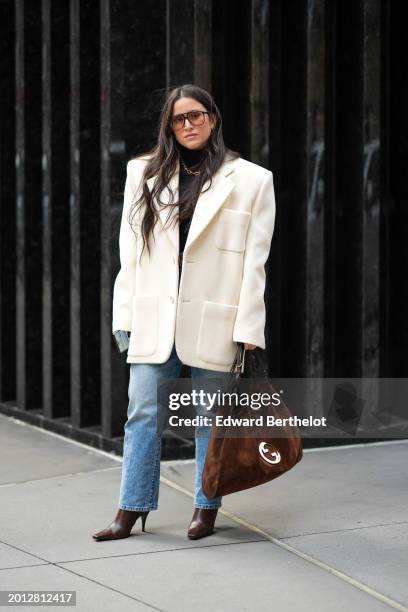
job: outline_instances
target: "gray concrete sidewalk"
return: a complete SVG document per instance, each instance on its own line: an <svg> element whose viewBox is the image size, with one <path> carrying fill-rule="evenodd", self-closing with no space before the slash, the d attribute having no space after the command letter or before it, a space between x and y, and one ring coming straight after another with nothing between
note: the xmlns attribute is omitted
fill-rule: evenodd
<svg viewBox="0 0 408 612"><path fill-rule="evenodd" d="M397 442L305 451L302 461L284 476L254 489L224 497L214 535L197 541L188 540L186 532L193 510L194 461L162 462L159 509L148 515L145 534L137 521L132 537L110 542L95 542L90 536L110 523L116 511L122 463L115 457L0 415L0 491L1 499L0 590L76 590L77 605L71 609L83 612L158 610L180 612L237 612L241 611L314 612L408 610L408 443ZM5 609L41 609L45 607L25 606Z"/></svg>

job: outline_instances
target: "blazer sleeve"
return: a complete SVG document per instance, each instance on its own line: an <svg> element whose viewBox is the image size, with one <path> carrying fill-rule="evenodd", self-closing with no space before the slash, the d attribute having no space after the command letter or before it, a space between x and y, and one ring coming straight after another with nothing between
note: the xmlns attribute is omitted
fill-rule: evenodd
<svg viewBox="0 0 408 612"><path fill-rule="evenodd" d="M132 323L132 302L135 291L136 264L137 254L137 238L129 223L128 218L129 211L136 191L134 178L130 169L131 160L127 165L127 174L124 192L124 198L119 237L120 269L115 280L113 290L112 319L112 333L119 330L131 331Z"/></svg>
<svg viewBox="0 0 408 612"><path fill-rule="evenodd" d="M250 225L249 225L244 256L243 271L237 314L234 325L233 334L233 341L253 344L265 350L265 334L266 312L264 297L266 276L265 265L268 258L275 224L276 206L272 171L267 171L252 207Z"/></svg>

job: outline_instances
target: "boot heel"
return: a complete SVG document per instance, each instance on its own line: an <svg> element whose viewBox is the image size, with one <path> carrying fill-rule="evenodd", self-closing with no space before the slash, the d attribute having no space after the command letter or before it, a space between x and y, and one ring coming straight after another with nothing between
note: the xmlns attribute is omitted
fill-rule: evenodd
<svg viewBox="0 0 408 612"><path fill-rule="evenodd" d="M142 520L142 531L145 531L145 525L147 517L149 513L149 511L145 511L141 516Z"/></svg>

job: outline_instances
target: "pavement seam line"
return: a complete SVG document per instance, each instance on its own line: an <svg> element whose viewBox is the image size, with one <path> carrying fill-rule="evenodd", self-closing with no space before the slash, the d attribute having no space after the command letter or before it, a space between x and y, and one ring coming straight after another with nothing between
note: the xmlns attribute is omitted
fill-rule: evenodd
<svg viewBox="0 0 408 612"><path fill-rule="evenodd" d="M44 564L52 563L52 562L34 553L28 551L24 549L13 544L8 543L0 539L0 543L8 547L23 553L27 555L29 555L36 559L38 559L45 562ZM37 564L40 565L44 565L42 564Z"/></svg>
<svg viewBox="0 0 408 612"><path fill-rule="evenodd" d="M338 450L345 449L362 448L376 446L386 446L398 444L404 444L408 443L408 439L399 439L395 440L386 440L375 442L369 442L353 444L336 445L325 447L320 447L304 449L303 450L304 453L308 453L317 452Z"/></svg>
<svg viewBox="0 0 408 612"><path fill-rule="evenodd" d="M126 597L143 605L147 607L155 610L159 612L167 612L162 609L157 607L127 593L113 587L105 584L95 579L79 573L73 570L60 565L56 562L51 562L51 565L69 573L71 573L97 585Z"/></svg>
<svg viewBox="0 0 408 612"><path fill-rule="evenodd" d="M24 569L32 567L40 567L52 564L51 562L47 562L45 563L31 564L14 566L4 567L0 567L0 572L11 570L20 569Z"/></svg>
<svg viewBox="0 0 408 612"><path fill-rule="evenodd" d="M348 532L352 531L356 531L373 528L392 526L399 525L404 525L408 523L408 521L395 521L397 522L369 525L358 527L354 527L339 529L335 529L326 531L316 532L302 533L291 535L286 536L281 540L285 540L293 538L320 535L324 535L328 534Z"/></svg>
<svg viewBox="0 0 408 612"><path fill-rule="evenodd" d="M26 484L51 480L57 478L66 478L103 472L120 469L120 466L109 466L111 467L93 469L93 470L84 471L84 470L77 472L62 474L57 474L50 476L15 482L0 484L0 489L15 486Z"/></svg>
<svg viewBox="0 0 408 612"><path fill-rule="evenodd" d="M200 544L187 546L176 548L161 549L122 554L102 556L100 557L92 557L80 559L72 559L72 560L53 562L56 564L61 564L78 563L92 561L97 561L107 559L118 559L122 558L144 556L148 555L161 554L184 551L196 550L198 549L223 547L239 545L247 545L255 543L264 542L264 538L261 540L247 540L213 544Z"/></svg>
<svg viewBox="0 0 408 612"><path fill-rule="evenodd" d="M0 541L0 543L31 556L36 558L41 559L46 563L35 564L27 566L18 566L10 569L25 569L27 567L34 567L53 566L78 576L86 580L94 583L107 589L118 593L124 596L140 603L159 612L166 612L152 604L147 603L126 593L107 585L105 585L94 579L83 575L68 568L65 567L65 566L58 564L62 562L57 562L49 561L34 554L26 551L17 546ZM3 568L5 569L9 569L11 568Z"/></svg>
<svg viewBox="0 0 408 612"><path fill-rule="evenodd" d="M311 563L332 574L378 600L401 612L408 612L408 608L398 602L379 592L367 585L361 582L325 563L291 546L269 534L269 533L220 507L218 511L228 518L249 530L261 535L267 540L287 551ZM183 493L194 499L194 494L187 489L163 476L159 479L169 486Z"/></svg>
<svg viewBox="0 0 408 612"><path fill-rule="evenodd" d="M222 547L246 544L251 544L266 541L263 537L261 540L247 540L232 542L213 544L202 544L195 546L194 545L177 548L161 549L131 553L113 555L109 555L97 557L88 557L80 559L75 559L55 561L47 561L43 563L21 565L6 567L0 567L0 572L15 569L25 569L28 567L38 567L48 565L55 565L62 567L71 563L78 563L92 561L97 561L107 559L118 559L128 557L134 557L146 555L167 553L183 551L195 550L203 548L211 548ZM22 548L20 552L25 552ZM28 555L32 553L27 552Z"/></svg>

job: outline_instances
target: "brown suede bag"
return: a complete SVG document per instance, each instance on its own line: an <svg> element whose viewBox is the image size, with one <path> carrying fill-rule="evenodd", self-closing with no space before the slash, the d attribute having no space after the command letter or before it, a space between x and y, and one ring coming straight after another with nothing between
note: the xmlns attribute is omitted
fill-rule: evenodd
<svg viewBox="0 0 408 612"><path fill-rule="evenodd" d="M216 426L214 418L202 478L202 488L207 498L213 498L261 485L285 473L301 460L303 453L302 440L297 426L279 426L279 437L267 437L267 433L274 430L269 427L264 427L259 430L255 427L251 433L251 437L231 437L231 428ZM269 379L265 351L258 347L252 350L245 351L243 343L238 343L237 353L230 371L230 375L224 392L238 392L239 380L246 379L245 393L277 393ZM213 415L248 417L254 417L254 410L248 406L243 407L239 405L218 405L213 411ZM265 412L278 418L286 418L292 415L281 399L279 405L268 405Z"/></svg>

